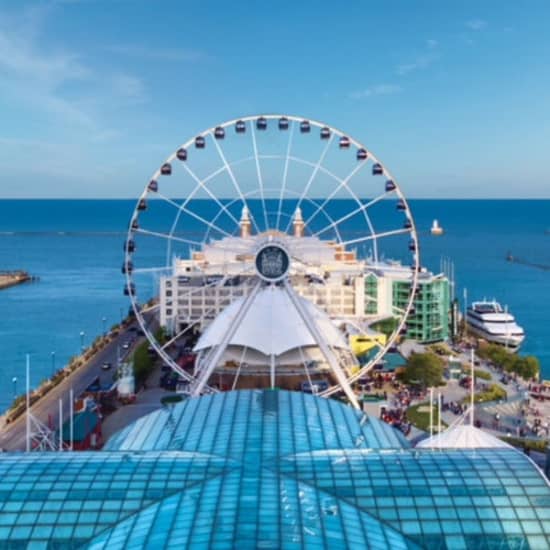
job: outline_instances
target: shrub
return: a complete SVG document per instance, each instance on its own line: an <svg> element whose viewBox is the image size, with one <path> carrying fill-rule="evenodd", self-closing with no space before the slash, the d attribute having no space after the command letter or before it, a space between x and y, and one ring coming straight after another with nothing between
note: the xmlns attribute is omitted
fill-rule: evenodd
<svg viewBox="0 0 550 550"><path fill-rule="evenodd" d="M505 399L507 397L507 393L502 387L497 384L491 384L487 390L479 392L474 395L474 400L476 403L493 401ZM469 397L463 400L465 403L469 402Z"/></svg>

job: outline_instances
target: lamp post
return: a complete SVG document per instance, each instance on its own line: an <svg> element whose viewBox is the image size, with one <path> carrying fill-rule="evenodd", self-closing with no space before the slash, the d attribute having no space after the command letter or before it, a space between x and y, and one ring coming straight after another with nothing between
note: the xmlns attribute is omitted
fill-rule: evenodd
<svg viewBox="0 0 550 550"><path fill-rule="evenodd" d="M13 387L13 397L15 398L17 394L17 377L14 376L12 379Z"/></svg>
<svg viewBox="0 0 550 550"><path fill-rule="evenodd" d="M84 339L85 333L84 331L80 331L81 349L81 353L84 349Z"/></svg>
<svg viewBox="0 0 550 550"><path fill-rule="evenodd" d="M106 323L107 319L104 315L102 318L103 332L104 337L106 334Z"/></svg>
<svg viewBox="0 0 550 550"><path fill-rule="evenodd" d="M57 352L53 351L51 353L51 375L53 376L55 372L55 365L56 353Z"/></svg>

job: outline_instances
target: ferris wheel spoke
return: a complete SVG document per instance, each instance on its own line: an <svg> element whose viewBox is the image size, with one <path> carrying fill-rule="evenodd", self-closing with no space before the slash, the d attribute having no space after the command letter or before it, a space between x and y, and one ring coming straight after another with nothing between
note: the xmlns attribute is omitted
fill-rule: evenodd
<svg viewBox="0 0 550 550"><path fill-rule="evenodd" d="M189 240L184 238L175 236L169 233L165 233L152 231L141 228L135 229L135 233L161 238L167 239L167 240L179 242L193 246L201 246L201 242Z"/></svg>
<svg viewBox="0 0 550 550"><path fill-rule="evenodd" d="M354 177L356 173L360 171L362 167L367 163L363 162L354 167L354 169L343 179L337 178L340 183L329 195L317 209L312 213L308 219L304 222L306 226L322 211L324 211L324 208L341 189L345 187L349 190L347 187L347 183Z"/></svg>
<svg viewBox="0 0 550 550"><path fill-rule="evenodd" d="M248 208L248 204L242 192L242 190L235 176L230 164L228 162L218 141L215 137L211 136L213 142L228 174L236 190L240 197L244 207L248 209L252 224L253 224L257 233L260 232L257 224L254 217L250 211L250 208ZM240 223L232 216L238 227Z"/></svg>
<svg viewBox="0 0 550 550"><path fill-rule="evenodd" d="M286 186L288 174L289 163L295 125L293 121L290 124L289 137L286 150L286 154L284 168L282 182L279 199L276 222L275 227L280 230L280 222L283 200L284 195L286 190Z"/></svg>
<svg viewBox="0 0 550 550"><path fill-rule="evenodd" d="M244 361L245 356L248 349L247 346L243 346L243 351L241 355L237 371L234 378L232 386L232 390L233 392L236 388L237 384Z"/></svg>
<svg viewBox="0 0 550 550"><path fill-rule="evenodd" d="M330 137L327 141L325 146L317 162L314 166L313 170L307 183L299 198L296 208L297 211L300 208L305 196L306 196L316 176L329 149L334 137L334 133L332 133ZM290 228L292 221L292 217L284 231L286 234Z"/></svg>
<svg viewBox="0 0 550 550"><path fill-rule="evenodd" d="M224 236L231 237L232 235L215 224L199 215L186 208L185 206L189 201L188 199L183 203L179 204L171 199L159 193L157 193L158 196L179 210L199 221L208 227L224 235Z"/></svg>
<svg viewBox="0 0 550 550"><path fill-rule="evenodd" d="M338 219L329 224L319 231L312 234L312 236L318 236L323 233L329 229L339 225L345 221L366 210L372 206L379 202L387 196L387 193L384 193L379 196L371 200L367 203L361 204L359 207Z"/></svg>
<svg viewBox="0 0 550 550"><path fill-rule="evenodd" d="M399 229L395 230L378 233L378 234L374 233L370 235L352 240L344 241L341 243L343 246L347 246L363 242L371 241L382 238L387 237L403 234L410 233L410 229Z"/></svg>
<svg viewBox="0 0 550 550"><path fill-rule="evenodd" d="M260 195L261 199L265 225L265 231L269 230L269 226L267 216L265 200L263 184L263 181L258 153L255 131L253 122L250 124L253 147L256 168L259 186L260 188Z"/></svg>
<svg viewBox="0 0 550 550"><path fill-rule="evenodd" d="M188 173L197 183L209 196L231 219L238 227L239 222L234 216L227 208L212 192L205 183L203 179L202 181L188 165L187 163L183 163L184 168ZM214 141L218 148L217 140Z"/></svg>

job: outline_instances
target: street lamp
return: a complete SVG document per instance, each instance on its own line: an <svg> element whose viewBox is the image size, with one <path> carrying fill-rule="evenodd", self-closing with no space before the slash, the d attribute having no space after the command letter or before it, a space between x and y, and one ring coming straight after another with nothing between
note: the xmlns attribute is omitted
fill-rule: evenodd
<svg viewBox="0 0 550 550"><path fill-rule="evenodd" d="M51 353L51 358L52 368L51 372L52 376L54 375L55 371L55 363L56 353L57 352L53 351Z"/></svg>
<svg viewBox="0 0 550 550"><path fill-rule="evenodd" d="M106 335L106 323L107 319L104 315L102 318L103 330L103 334Z"/></svg>
<svg viewBox="0 0 550 550"><path fill-rule="evenodd" d="M81 351L85 350L84 349L84 340L85 332L83 331L80 332L81 346Z"/></svg>
<svg viewBox="0 0 550 550"><path fill-rule="evenodd" d="M17 377L14 376L12 379L13 387L13 397L15 398L17 394Z"/></svg>

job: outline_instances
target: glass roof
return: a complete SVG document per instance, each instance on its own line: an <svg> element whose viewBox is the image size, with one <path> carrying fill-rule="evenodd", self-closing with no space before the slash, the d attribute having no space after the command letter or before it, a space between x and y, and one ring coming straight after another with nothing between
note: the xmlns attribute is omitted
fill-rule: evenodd
<svg viewBox="0 0 550 550"><path fill-rule="evenodd" d="M373 449L410 447L408 441L397 431L377 418L367 417L362 413L335 400L319 398L306 393L271 390L244 390L203 396L187 400L174 406L171 410L160 410L137 421L112 438L105 448L111 450L135 450L174 449L204 452L241 459L242 455L256 449L264 455L276 456L322 449L368 448Z"/></svg>
<svg viewBox="0 0 550 550"><path fill-rule="evenodd" d="M117 435L106 450L99 452L0 454L0 548L180 548L431 548L550 548L550 485L527 457L513 449L410 449L388 427L338 402L300 393L265 390L232 392L192 399L143 418Z"/></svg>

